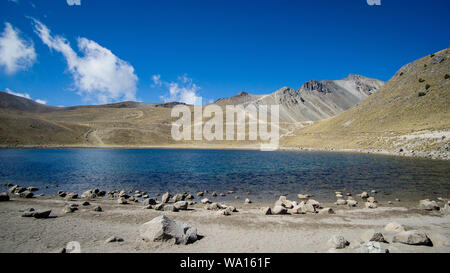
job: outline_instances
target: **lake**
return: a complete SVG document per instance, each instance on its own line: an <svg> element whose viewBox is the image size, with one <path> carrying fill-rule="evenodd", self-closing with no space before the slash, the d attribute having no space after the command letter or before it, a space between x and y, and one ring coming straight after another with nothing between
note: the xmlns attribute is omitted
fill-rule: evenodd
<svg viewBox="0 0 450 273"><path fill-rule="evenodd" d="M295 201L297 193L312 193L318 201L335 201L334 191L350 192L354 195L363 191L378 190L377 199L391 200L398 198L405 200L417 200L425 198L449 197L450 189L450 162L364 154L316 152L301 152L279 151L271 152L227 150L116 149L2 149L0 153L0 181L3 190L7 190L4 184L9 183L24 186L35 186L41 189L38 193L54 194L59 190L81 193L87 189L96 188L107 190L119 189L148 191L152 195L168 191L172 193L185 192L194 193L205 190L219 193L234 190L242 199L248 197L254 201L274 202L280 194L286 194ZM216 198L221 201L234 200L232 195ZM58 187L44 188L54 184Z"/></svg>

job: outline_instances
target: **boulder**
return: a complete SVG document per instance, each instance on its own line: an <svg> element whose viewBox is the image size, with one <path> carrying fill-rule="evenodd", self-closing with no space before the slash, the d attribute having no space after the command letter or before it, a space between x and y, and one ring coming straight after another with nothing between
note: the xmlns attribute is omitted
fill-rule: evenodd
<svg viewBox="0 0 450 273"><path fill-rule="evenodd" d="M3 192L1 193L0 194L0 201L9 201L10 199L9 195L7 193Z"/></svg>
<svg viewBox="0 0 450 273"><path fill-rule="evenodd" d="M368 198L369 196L367 192L364 192L360 194L360 197L364 199Z"/></svg>
<svg viewBox="0 0 450 273"><path fill-rule="evenodd" d="M420 209L426 210L429 211L435 210L439 210L440 208L436 202L434 201L430 201L429 199L425 199L420 201L419 204Z"/></svg>
<svg viewBox="0 0 450 273"><path fill-rule="evenodd" d="M394 222L388 224L383 228L387 231L392 232L401 232L405 231L405 229L401 224Z"/></svg>
<svg viewBox="0 0 450 273"><path fill-rule="evenodd" d="M198 238L197 229L186 224L178 221L171 220L165 216L159 216L144 224L139 228L140 236L146 241L154 242L161 241L166 241L173 240L177 244L186 244L195 242Z"/></svg>
<svg viewBox="0 0 450 273"><path fill-rule="evenodd" d="M377 202L374 197L368 197L366 201L372 203L377 203Z"/></svg>
<svg viewBox="0 0 450 273"><path fill-rule="evenodd" d="M249 204L253 202L249 199L247 197L245 200L245 204Z"/></svg>
<svg viewBox="0 0 450 273"><path fill-rule="evenodd" d="M287 214L287 209L285 207L281 206L276 206L271 210L272 214L277 215Z"/></svg>
<svg viewBox="0 0 450 273"><path fill-rule="evenodd" d="M101 207L100 206L96 206L94 209L94 211L98 212L102 212L103 211Z"/></svg>
<svg viewBox="0 0 450 273"><path fill-rule="evenodd" d="M47 211L38 212L34 212L33 217L39 219L45 219L49 217L51 213L51 210L47 210Z"/></svg>
<svg viewBox="0 0 450 273"><path fill-rule="evenodd" d="M262 208L261 211L263 215L271 215L272 213L272 211L270 207L264 207L266 208Z"/></svg>
<svg viewBox="0 0 450 273"><path fill-rule="evenodd" d="M61 190L57 192L57 194L58 196L63 198L66 197L67 193L64 191Z"/></svg>
<svg viewBox="0 0 450 273"><path fill-rule="evenodd" d="M389 250L382 247L379 242L375 242L371 241L361 245L357 250L356 252L359 253L389 253Z"/></svg>
<svg viewBox="0 0 450 273"><path fill-rule="evenodd" d="M95 190L91 190L93 189L86 191L82 193L81 198L92 199L96 198L97 197L97 193L96 195Z"/></svg>
<svg viewBox="0 0 450 273"><path fill-rule="evenodd" d="M213 192L211 196L213 197L217 197L217 193L215 192Z"/></svg>
<svg viewBox="0 0 450 273"><path fill-rule="evenodd" d="M275 206L282 206L288 209L290 209L294 207L293 203L291 202L293 201L287 200L286 196L280 196L278 200L276 201Z"/></svg>
<svg viewBox="0 0 450 273"><path fill-rule="evenodd" d="M143 203L145 205L156 205L157 203L155 199L151 198L144 200Z"/></svg>
<svg viewBox="0 0 450 273"><path fill-rule="evenodd" d="M78 198L78 194L76 193L70 193L68 194L65 195L67 196L63 197L67 200L77 199Z"/></svg>
<svg viewBox="0 0 450 273"><path fill-rule="evenodd" d="M343 196L342 194L336 194L336 198L340 199L344 197Z"/></svg>
<svg viewBox="0 0 450 273"><path fill-rule="evenodd" d="M328 242L328 246L329 246L335 249L342 249L349 245L350 243L342 236L338 236L334 235Z"/></svg>
<svg viewBox="0 0 450 273"><path fill-rule="evenodd" d="M164 203L160 203L160 204L155 205L154 209L157 210L163 210L165 205Z"/></svg>
<svg viewBox="0 0 450 273"><path fill-rule="evenodd" d="M230 210L226 209L221 209L222 210L218 210L216 213L217 215L224 216L230 216L231 214Z"/></svg>
<svg viewBox="0 0 450 273"><path fill-rule="evenodd" d="M377 208L377 204L375 203L370 202L366 202L365 205L365 207L369 209L373 209Z"/></svg>
<svg viewBox="0 0 450 273"><path fill-rule="evenodd" d="M213 203L207 198L205 198L201 200L201 203L204 204L208 204Z"/></svg>
<svg viewBox="0 0 450 273"><path fill-rule="evenodd" d="M335 214L334 210L331 208L324 208L320 210L319 213L320 214Z"/></svg>
<svg viewBox="0 0 450 273"><path fill-rule="evenodd" d="M80 205L84 206L88 206L91 204L89 202L85 201Z"/></svg>
<svg viewBox="0 0 450 273"><path fill-rule="evenodd" d="M410 245L416 245L433 246L432 242L425 233L415 230L409 230L411 231L406 231L400 232L395 235L393 239L393 242L397 242Z"/></svg>
<svg viewBox="0 0 450 273"><path fill-rule="evenodd" d="M373 230L367 230L369 231L365 232L361 238L364 241L371 241L375 242L388 243L385 239L382 233L378 232L376 232Z"/></svg>
<svg viewBox="0 0 450 273"><path fill-rule="evenodd" d="M175 203L174 206L177 210L187 210L188 208L188 202L186 201L179 201Z"/></svg>
<svg viewBox="0 0 450 273"><path fill-rule="evenodd" d="M347 205L351 207L357 207L355 206L359 203L355 200L347 200Z"/></svg>
<svg viewBox="0 0 450 273"><path fill-rule="evenodd" d="M178 212L179 210L173 205L165 205L163 208L164 211L174 212Z"/></svg>
<svg viewBox="0 0 450 273"><path fill-rule="evenodd" d="M339 199L334 203L337 205L347 205L347 201L343 199Z"/></svg>
<svg viewBox="0 0 450 273"><path fill-rule="evenodd" d="M65 206L63 209L63 213L67 214L69 213L73 213L76 209L77 211L77 208L69 206Z"/></svg>
<svg viewBox="0 0 450 273"><path fill-rule="evenodd" d="M128 204L128 202L124 197L120 197L117 199L117 203L120 204Z"/></svg>
<svg viewBox="0 0 450 273"><path fill-rule="evenodd" d="M299 194L297 195L298 199L302 201L307 199L313 196L309 194Z"/></svg>
<svg viewBox="0 0 450 273"><path fill-rule="evenodd" d="M167 193L163 194L161 201L162 199L162 203L168 203L168 200L169 202L171 196L169 192L165 192Z"/></svg>
<svg viewBox="0 0 450 273"><path fill-rule="evenodd" d="M322 208L321 207L321 206L319 202L315 200L311 199L307 200L306 203L307 205L311 205L316 209Z"/></svg>
<svg viewBox="0 0 450 273"><path fill-rule="evenodd" d="M180 201L184 201L186 196L183 194L180 193L176 194L172 199L174 203L175 201L175 203Z"/></svg>
<svg viewBox="0 0 450 273"><path fill-rule="evenodd" d="M187 200L191 200L195 198L194 197L192 194L188 194L186 197Z"/></svg>
<svg viewBox="0 0 450 273"><path fill-rule="evenodd" d="M19 196L22 198L31 198L35 195L33 193L27 190L24 191L19 194Z"/></svg>
<svg viewBox="0 0 450 273"><path fill-rule="evenodd" d="M306 202L306 203L302 201L299 205L304 213L316 213L316 209L313 204Z"/></svg>
<svg viewBox="0 0 450 273"><path fill-rule="evenodd" d="M204 192L198 192L197 195L198 197L202 197L204 194Z"/></svg>
<svg viewBox="0 0 450 273"><path fill-rule="evenodd" d="M26 189L31 192L35 192L39 190L37 187L33 187L31 186Z"/></svg>
<svg viewBox="0 0 450 273"><path fill-rule="evenodd" d="M34 213L35 213L35 209L34 208L31 208L27 209L23 211L21 216L24 217L33 217Z"/></svg>

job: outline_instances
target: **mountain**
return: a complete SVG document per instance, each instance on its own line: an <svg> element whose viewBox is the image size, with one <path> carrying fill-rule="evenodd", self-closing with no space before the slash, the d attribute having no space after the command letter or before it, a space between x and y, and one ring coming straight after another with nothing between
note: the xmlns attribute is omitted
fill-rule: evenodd
<svg viewBox="0 0 450 273"><path fill-rule="evenodd" d="M220 141L203 143L196 141L176 142L171 137L171 130L172 122L177 119L171 118L171 108L182 103L175 102L163 103L148 103L128 101L103 105L95 105L64 107L55 107L39 104L31 100L0 92L0 146L5 147L28 146L94 147L179 145L185 147L195 145L224 145L242 147L242 145L256 145L258 141L248 141L232 142ZM302 121L316 120L330 116L343 111L370 95L383 84L381 81L351 74L348 78L337 81L313 81L306 83L297 91L289 88L283 88L269 95L254 95L242 92L233 97L220 99L216 103L223 106L232 104L246 106L252 104L258 107L262 105L280 104L280 135L288 135L296 128L303 125Z"/></svg>
<svg viewBox="0 0 450 273"><path fill-rule="evenodd" d="M280 119L291 122L295 122L314 121L330 117L342 112L356 104L375 92L379 88L383 86L383 81L352 74L346 78L339 80L310 81L303 84L300 89L296 90L288 87L284 87L268 95L254 95L242 92L233 97L220 99L214 103L221 105L239 105L246 106L253 105L258 108L261 105L274 105L278 104L280 107Z"/></svg>
<svg viewBox="0 0 450 273"><path fill-rule="evenodd" d="M404 153L422 153L433 157L441 154L449 156L450 120L450 48L441 51L422 58L404 66L382 87L378 91L347 111L333 117L316 122L312 125L295 131L295 136L286 137L283 141L283 145L293 147L339 149L369 149L394 151Z"/></svg>

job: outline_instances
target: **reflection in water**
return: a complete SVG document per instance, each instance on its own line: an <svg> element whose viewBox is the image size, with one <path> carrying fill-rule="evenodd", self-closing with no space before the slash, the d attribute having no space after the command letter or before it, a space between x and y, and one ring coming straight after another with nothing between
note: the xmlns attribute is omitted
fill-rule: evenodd
<svg viewBox="0 0 450 273"><path fill-rule="evenodd" d="M318 200L335 200L334 191L352 192L353 194L374 189L380 192L378 198L382 200L397 198L416 200L421 198L448 197L450 192L450 162L361 154L294 152L227 151L213 150L176 150L154 149L147 150L93 149L52 149L48 150L0 150L0 181L2 185L7 183L40 187L43 193L54 193L60 189L79 192L92 188L99 188L104 190L121 189L138 189L147 191L153 194L166 192L196 192L206 190L220 192L234 190L242 197L250 196L255 201L272 201L281 194L288 194L294 200L296 193L313 193ZM45 185L58 184L58 188L44 189ZM217 200L232 200L233 196L225 196ZM393 196L383 195L385 191Z"/></svg>

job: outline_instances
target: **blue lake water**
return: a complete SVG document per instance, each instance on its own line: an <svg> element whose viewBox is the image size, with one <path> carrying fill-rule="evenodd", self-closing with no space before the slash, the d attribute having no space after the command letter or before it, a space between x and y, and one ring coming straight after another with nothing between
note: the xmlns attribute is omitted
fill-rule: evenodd
<svg viewBox="0 0 450 273"><path fill-rule="evenodd" d="M335 200L334 191L352 192L354 194L374 189L380 191L379 198L389 200L399 197L405 199L416 200L421 198L450 197L450 161L436 161L363 154L312 152L275 152L219 150L124 149L84 149L12 150L0 150L0 182L3 189L7 183L39 187L41 193L53 194L60 190L80 193L91 188L98 188L104 190L122 189L129 190L145 190L152 194L168 192L174 193L186 191L192 193L204 190L222 192L233 190L243 198L249 196L252 200L273 202L282 193L294 198L297 193L312 193L317 200L328 201ZM234 200L233 196L218 197L218 200ZM57 188L44 188L52 184L58 184ZM391 194L384 196L383 191Z"/></svg>

